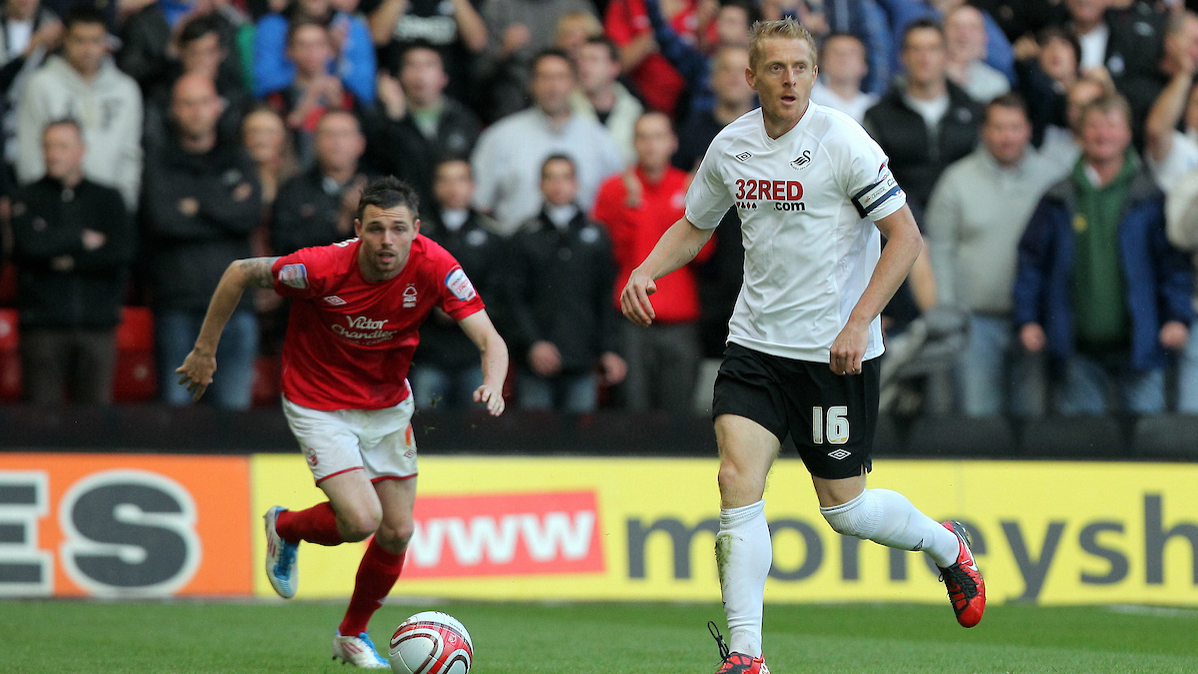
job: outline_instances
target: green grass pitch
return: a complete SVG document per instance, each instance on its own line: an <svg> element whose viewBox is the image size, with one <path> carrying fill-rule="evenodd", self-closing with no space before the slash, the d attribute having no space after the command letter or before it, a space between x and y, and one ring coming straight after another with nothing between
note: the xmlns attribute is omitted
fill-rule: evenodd
<svg viewBox="0 0 1198 674"><path fill-rule="evenodd" d="M1198 672L1198 609L1046 608L1023 605L992 605L980 626L967 631L956 626L947 603L943 606L879 605L766 605L765 653L773 674L1029 674L1052 673L1107 674ZM350 668L332 663L328 647L343 610L342 604L325 602L169 602L31 601L0 600L0 673L58 674L135 673L192 674L349 673ZM415 611L437 609L456 615L471 631L475 648L474 674L712 674L717 664L716 648L704 625L708 619L722 623L722 611L714 604L557 604L457 603L408 605L394 598L374 617L372 636L382 646L398 623Z"/></svg>

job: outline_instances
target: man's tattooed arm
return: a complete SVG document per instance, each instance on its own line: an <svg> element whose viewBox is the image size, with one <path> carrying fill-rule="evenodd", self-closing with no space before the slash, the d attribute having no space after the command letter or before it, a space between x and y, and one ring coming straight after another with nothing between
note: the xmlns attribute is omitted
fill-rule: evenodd
<svg viewBox="0 0 1198 674"><path fill-rule="evenodd" d="M258 257L240 260L239 264L246 279L246 286L269 289L274 287L274 277L272 270L274 264L278 257Z"/></svg>

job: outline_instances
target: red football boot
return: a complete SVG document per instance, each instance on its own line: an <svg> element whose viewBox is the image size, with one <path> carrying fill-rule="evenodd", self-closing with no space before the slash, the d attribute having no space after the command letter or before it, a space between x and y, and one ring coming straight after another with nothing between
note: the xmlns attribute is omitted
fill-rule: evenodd
<svg viewBox="0 0 1198 674"><path fill-rule="evenodd" d="M754 658L746 654L735 652L730 652L728 647L714 622L708 622L709 631L715 639L723 662L715 674L770 674L768 667L764 663L763 655Z"/></svg>
<svg viewBox="0 0 1198 674"><path fill-rule="evenodd" d="M983 617L986 599L984 581L969 546L971 538L961 522L948 521L941 524L956 535L960 543L957 561L946 568L940 567L941 578L945 583L950 601L960 625L967 628L977 625Z"/></svg>

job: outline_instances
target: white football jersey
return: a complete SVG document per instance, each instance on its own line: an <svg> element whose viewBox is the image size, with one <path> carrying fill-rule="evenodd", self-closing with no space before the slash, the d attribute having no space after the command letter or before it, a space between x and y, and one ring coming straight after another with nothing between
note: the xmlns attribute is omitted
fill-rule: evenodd
<svg viewBox="0 0 1198 674"><path fill-rule="evenodd" d="M735 205L740 216L745 252L743 284L730 324L728 341L771 355L806 361L828 362L831 346L869 282L880 255L880 234L873 222L895 212L906 203L905 195L890 173L887 156L859 124L841 112L812 103L795 127L777 139L768 138L760 108L750 111L723 129L713 140L686 195L686 219L703 230L715 228L728 208ZM871 323L865 359L880 356L884 351L879 318Z"/></svg>

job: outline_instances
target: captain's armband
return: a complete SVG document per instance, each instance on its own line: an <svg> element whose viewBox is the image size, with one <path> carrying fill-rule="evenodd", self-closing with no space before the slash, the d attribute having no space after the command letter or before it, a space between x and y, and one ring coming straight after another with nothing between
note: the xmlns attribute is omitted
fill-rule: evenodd
<svg viewBox="0 0 1198 674"><path fill-rule="evenodd" d="M860 217L866 217L874 210L892 197L902 192L887 165L881 165L876 182L865 188L854 195L851 200Z"/></svg>

